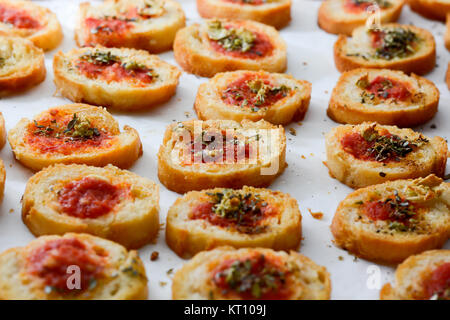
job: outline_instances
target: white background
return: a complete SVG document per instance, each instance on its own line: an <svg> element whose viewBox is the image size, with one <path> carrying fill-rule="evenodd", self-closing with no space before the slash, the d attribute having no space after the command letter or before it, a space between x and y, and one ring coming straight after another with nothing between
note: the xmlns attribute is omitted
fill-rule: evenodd
<svg viewBox="0 0 450 320"><path fill-rule="evenodd" d="M334 65L332 50L336 37L321 30L317 25L317 11L321 1L293 0L292 23L280 32L288 45L288 72L297 78L312 82L312 97L309 110L301 126L295 122L286 128L294 127L298 135L292 136L287 129L287 161L289 165L284 174L277 179L271 188L289 193L297 199L303 216L303 239L300 252L327 268L332 275L332 299L378 299L379 290L367 288L368 268L372 263L358 259L333 246L329 226L338 203L353 190L329 177L326 167L321 163L325 160L324 134L337 125L326 116L326 109L331 91L339 76ZM207 79L183 73L177 93L170 102L160 106L149 112L133 114L113 113L123 127L126 123L137 129L143 142L144 154L130 170L158 182L157 173L157 153L166 125L174 121L180 121L196 117L192 108L198 85ZM65 37L62 44L54 51L46 53L47 79L39 86L18 96L0 99L0 110L5 117L7 130L11 129L22 117L30 117L53 106L70 103L67 99L54 96L55 88L53 83L52 56L58 50L66 51L74 47L74 20L80 0L35 1L54 10L62 24ZM25 245L34 238L22 222L20 201L27 180L33 173L14 160L10 146L6 145L0 154L5 163L7 176L4 200L0 207L0 251L16 246ZM450 134L450 95L444 81L449 55L443 44L444 24L422 18L405 7L400 19L400 23L410 23L428 29L434 34L437 45L437 68L426 77L435 82L441 93L439 112L430 122L416 129L432 136L439 135L448 138ZM177 256L165 245L163 227L156 244L147 245L138 252L144 262L149 280L149 299L171 299L171 276L166 273L171 268L177 269L185 262ZM169 191L161 184L160 222L164 223L168 209L179 195ZM200 19L193 0L180 0L186 13L188 25ZM392 280L394 267L381 267L381 283ZM160 55L164 60L176 65L171 51ZM325 214L322 220L313 219L307 209ZM159 251L160 255L158 261L150 262L151 251ZM436 129L429 128L433 124L437 125ZM449 242L445 248L450 248Z"/></svg>

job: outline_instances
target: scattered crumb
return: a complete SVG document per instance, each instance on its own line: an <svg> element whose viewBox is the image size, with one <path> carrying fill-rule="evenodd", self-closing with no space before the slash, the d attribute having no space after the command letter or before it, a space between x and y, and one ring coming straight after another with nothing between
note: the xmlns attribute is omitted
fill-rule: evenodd
<svg viewBox="0 0 450 320"><path fill-rule="evenodd" d="M167 275L171 275L173 272L173 268L169 268L171 269L167 270L166 274L167 272Z"/></svg>
<svg viewBox="0 0 450 320"><path fill-rule="evenodd" d="M9 213L13 213L14 211L14 209L12 207L9 211Z"/></svg>
<svg viewBox="0 0 450 320"><path fill-rule="evenodd" d="M167 282L163 281L160 281L159 284L162 288L163 287L167 285Z"/></svg>
<svg viewBox="0 0 450 320"><path fill-rule="evenodd" d="M314 157L314 153L310 153L310 156Z"/></svg>
<svg viewBox="0 0 450 320"><path fill-rule="evenodd" d="M301 63L305 66L307 65L307 62L305 62Z"/></svg>
<svg viewBox="0 0 450 320"><path fill-rule="evenodd" d="M12 168L14 166L11 164L9 164L9 167Z"/></svg>
<svg viewBox="0 0 450 320"><path fill-rule="evenodd" d="M328 90L325 90L324 93L327 94L329 93Z"/></svg>
<svg viewBox="0 0 450 320"><path fill-rule="evenodd" d="M186 112L188 111L184 112L186 118L189 118L191 116L190 112Z"/></svg>
<svg viewBox="0 0 450 320"><path fill-rule="evenodd" d="M436 129L438 127L434 124L433 124L429 127L432 129Z"/></svg>
<svg viewBox="0 0 450 320"><path fill-rule="evenodd" d="M295 128L289 128L289 133L293 135L294 136L296 136L296 132Z"/></svg>
<svg viewBox="0 0 450 320"><path fill-rule="evenodd" d="M303 159L305 159L307 158L303 155L301 155L302 160Z"/></svg>
<svg viewBox="0 0 450 320"><path fill-rule="evenodd" d="M307 209L310 213L313 218L319 220L321 220L322 219L324 214L321 212L312 212L310 208L307 208Z"/></svg>
<svg viewBox="0 0 450 320"><path fill-rule="evenodd" d="M358 261L358 257L356 256L354 256L353 259L354 262L357 262Z"/></svg>
<svg viewBox="0 0 450 320"><path fill-rule="evenodd" d="M304 124L301 122L297 122L298 125L301 126Z"/></svg>
<svg viewBox="0 0 450 320"><path fill-rule="evenodd" d="M341 262L342 261L344 260L343 256L339 256L338 258Z"/></svg>
<svg viewBox="0 0 450 320"><path fill-rule="evenodd" d="M156 261L159 257L159 253L158 251L154 251L151 253L150 260L152 261Z"/></svg>

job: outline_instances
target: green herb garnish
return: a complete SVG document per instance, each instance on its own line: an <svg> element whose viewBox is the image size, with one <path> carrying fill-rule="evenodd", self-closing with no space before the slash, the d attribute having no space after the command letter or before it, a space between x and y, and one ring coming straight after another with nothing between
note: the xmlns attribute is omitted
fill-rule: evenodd
<svg viewBox="0 0 450 320"><path fill-rule="evenodd" d="M254 42L256 38L254 34L250 31L244 28L226 28L223 26L221 21L216 20L209 23L208 28L208 37L212 40L216 41L225 49L229 51L235 51L248 52L253 46Z"/></svg>
<svg viewBox="0 0 450 320"><path fill-rule="evenodd" d="M381 59L390 60L394 58L402 58L407 56L415 52L414 47L413 49L414 42L417 42L418 38L416 34L412 31L408 29L400 28L393 28L395 29L384 30L370 29L368 32L370 33L381 32L383 37L381 46L376 49L375 57Z"/></svg>

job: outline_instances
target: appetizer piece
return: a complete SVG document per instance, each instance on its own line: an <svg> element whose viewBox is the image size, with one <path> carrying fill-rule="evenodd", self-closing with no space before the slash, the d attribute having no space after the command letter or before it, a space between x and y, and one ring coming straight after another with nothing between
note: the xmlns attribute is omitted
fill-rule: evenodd
<svg viewBox="0 0 450 320"><path fill-rule="evenodd" d="M351 35L354 29L365 25L369 17L375 13L376 7L379 11L379 22L384 23L394 22L397 21L400 15L404 4L404 0L328 0L323 1L319 9L318 18L318 25L324 30L329 33L338 34Z"/></svg>
<svg viewBox="0 0 450 320"><path fill-rule="evenodd" d="M360 188L392 180L424 177L433 173L440 177L444 176L447 159L447 143L443 138L439 137L430 138L410 129L400 129L394 126L385 126L374 123L364 123L360 125L342 125L335 128L326 135L327 166L332 177L353 188Z"/></svg>
<svg viewBox="0 0 450 320"><path fill-rule="evenodd" d="M301 240L301 214L296 200L289 195L281 192L254 188L246 186L242 189L237 190L218 188L206 190L189 192L175 202L169 210L167 217L166 230L166 242L178 255L184 258L189 258L201 251L208 250L225 245L229 245L237 248L244 247L265 247L277 250L297 250Z"/></svg>
<svg viewBox="0 0 450 320"><path fill-rule="evenodd" d="M45 80L46 75L46 71L43 51L34 45L31 41L17 37L0 36L0 97L18 93L35 86ZM0 15L1 13L1 3L0 5Z"/></svg>
<svg viewBox="0 0 450 320"><path fill-rule="evenodd" d="M31 1L11 0L0 0L0 34L5 35L26 38L32 42L38 47L46 51L56 48L63 38L63 34L61 26L55 14L48 9L40 6Z"/></svg>
<svg viewBox="0 0 450 320"><path fill-rule="evenodd" d="M447 15L450 11L450 3L446 0L406 0L412 10L430 19L445 21Z"/></svg>
<svg viewBox="0 0 450 320"><path fill-rule="evenodd" d="M432 118L437 111L439 102L439 91L431 81L413 74L409 76L400 71L394 71L386 69L355 69L342 74L332 93L327 113L330 118L337 122L352 124L359 124L366 121L371 121L387 125L396 125L400 127L412 127L426 122Z"/></svg>
<svg viewBox="0 0 450 320"><path fill-rule="evenodd" d="M159 187L153 182L128 171L119 169L111 165L101 168L82 165L66 165L58 164L44 169L29 179L22 200L22 217L23 221L35 236L54 234L63 234L69 232L88 233L117 242L130 249L139 248L155 239L159 229Z"/></svg>
<svg viewBox="0 0 450 320"><path fill-rule="evenodd" d="M256 122L244 120L240 123L229 120L210 120L206 121L190 120L169 125L166 130L163 141L158 154L158 176L161 183L171 190L179 193L183 193L193 190L200 190L218 187L229 188L241 188L245 185L257 187L267 187L285 170L286 137L282 126L275 126L263 120Z"/></svg>
<svg viewBox="0 0 450 320"><path fill-rule="evenodd" d="M197 300L203 299L218 300L227 300L231 299L242 300L329 300L331 287L329 274L325 267L319 266L308 258L294 251L287 252L258 248L245 248L236 250L231 247L222 247L209 251L201 252L177 271L174 277L172 287L172 297L176 300L184 300L188 299Z"/></svg>
<svg viewBox="0 0 450 320"><path fill-rule="evenodd" d="M384 285L380 293L380 300L450 300L450 250L431 250L408 258L401 264L397 268L395 275L395 284L392 285L388 283Z"/></svg>
<svg viewBox="0 0 450 320"><path fill-rule="evenodd" d="M42 236L32 241L24 247L12 248L0 254L0 299L5 300L131 300L147 298L147 279L144 266L136 251L128 251L120 245L107 240L86 234L67 233L63 236Z"/></svg>
<svg viewBox="0 0 450 320"><path fill-rule="evenodd" d="M450 52L450 13L448 13L446 19L446 28L444 36L444 44L448 51L449 50Z"/></svg>
<svg viewBox="0 0 450 320"><path fill-rule="evenodd" d="M450 62L447 67L446 76L445 80L448 88L450 91Z"/></svg>
<svg viewBox="0 0 450 320"><path fill-rule="evenodd" d="M340 72L344 72L357 68L381 68L400 70L406 73L415 73L421 75L428 73L435 67L436 57L436 48L434 37L429 31L410 25L402 25L393 23L384 25L379 29L375 28L367 29L365 26L355 29L352 34L352 38L348 39L345 35L340 35L334 46L334 55L336 67Z"/></svg>
<svg viewBox="0 0 450 320"><path fill-rule="evenodd" d="M211 77L220 72L239 70L264 70L270 72L284 72L287 64L286 44L274 28L257 22L246 20L207 20L202 25L194 24L179 31L176 36L174 44L174 52L175 58L179 65L187 72L206 77Z"/></svg>
<svg viewBox="0 0 450 320"><path fill-rule="evenodd" d="M6 178L6 172L4 164L2 160L0 158L0 204L3 199L4 195L5 182Z"/></svg>
<svg viewBox="0 0 450 320"><path fill-rule="evenodd" d="M207 19L214 18L233 19L252 20L272 26L279 29L287 25L291 19L291 0L197 0L197 6L200 16Z"/></svg>
<svg viewBox="0 0 450 320"><path fill-rule="evenodd" d="M194 107L199 119L205 120L218 119L234 120L239 122L245 119L256 121L263 119L274 124L285 125L293 121L299 121L303 119L308 109L311 95L311 85L308 81L298 80L289 75L270 73L262 71L236 71L216 74L209 82L200 85Z"/></svg>
<svg viewBox="0 0 450 320"><path fill-rule="evenodd" d="M50 165L58 163L69 164L74 163L101 166L112 164L121 168L128 168L142 155L142 146L137 130L125 125L121 133L117 122L105 109L93 106L81 104L70 104L51 108L37 115L31 120L24 118L9 132L8 139L16 159L28 168L37 171Z"/></svg>
<svg viewBox="0 0 450 320"><path fill-rule="evenodd" d="M166 51L171 49L177 31L185 26L185 16L180 4L173 0L105 0L101 4L93 5L87 2L80 4L77 27L75 31L75 40L80 47L101 45L107 47L123 47L141 49L156 53Z"/></svg>
<svg viewBox="0 0 450 320"><path fill-rule="evenodd" d="M150 55L147 51L130 49L111 49L99 46L91 48L74 49L65 54L59 51L55 56L53 65L57 90L64 96L75 102L81 102L110 107L117 110L130 111L144 110L161 103L168 101L175 93L181 73L177 68L165 62L155 55Z"/></svg>
<svg viewBox="0 0 450 320"><path fill-rule="evenodd" d="M440 248L450 238L450 185L434 175L429 175L428 177L411 180L399 180L371 186L354 191L340 203L332 222L331 229L336 245L362 258L384 263L398 263L410 256L426 250Z"/></svg>

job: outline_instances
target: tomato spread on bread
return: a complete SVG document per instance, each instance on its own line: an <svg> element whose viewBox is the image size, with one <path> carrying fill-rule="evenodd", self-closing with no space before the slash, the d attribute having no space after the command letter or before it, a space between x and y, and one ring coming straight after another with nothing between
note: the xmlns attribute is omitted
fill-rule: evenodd
<svg viewBox="0 0 450 320"><path fill-rule="evenodd" d="M417 34L408 29L398 27L396 28L374 29L369 29L368 32L371 39L371 44L375 51L375 58L386 60L391 60L395 58L404 58L416 52L417 44L419 40Z"/></svg>
<svg viewBox="0 0 450 320"><path fill-rule="evenodd" d="M37 29L41 27L39 21L31 16L27 11L0 3L0 22L11 25L16 28L25 29Z"/></svg>
<svg viewBox="0 0 450 320"><path fill-rule="evenodd" d="M259 5L276 2L278 0L224 0L222 1L229 2L239 4L240 4Z"/></svg>
<svg viewBox="0 0 450 320"><path fill-rule="evenodd" d="M365 11L371 6L376 5L381 9L383 9L391 7L392 5L389 1L385 0L345 0L344 7L347 12L354 13L359 13Z"/></svg>
<svg viewBox="0 0 450 320"><path fill-rule="evenodd" d="M404 101L413 95L408 88L408 84L383 76L378 76L370 82L367 74L356 82L357 87L363 90L361 95L362 99L362 103L369 102L373 103L378 100Z"/></svg>
<svg viewBox="0 0 450 320"><path fill-rule="evenodd" d="M431 273L423 282L425 290L426 295L425 299L450 300L450 263L448 262L440 265L435 268Z"/></svg>

